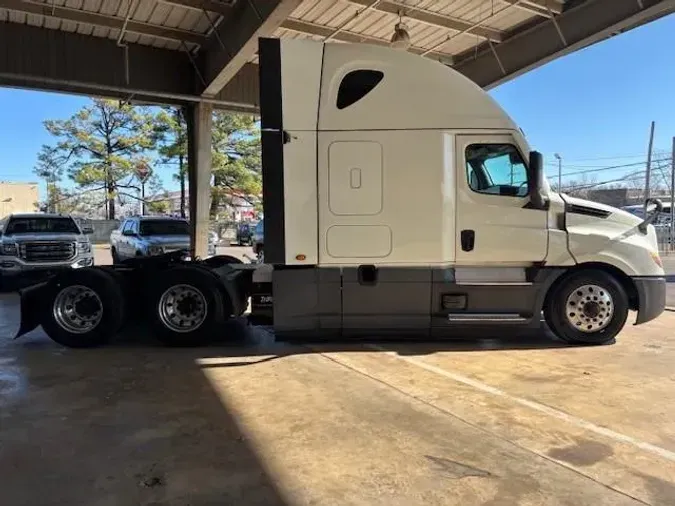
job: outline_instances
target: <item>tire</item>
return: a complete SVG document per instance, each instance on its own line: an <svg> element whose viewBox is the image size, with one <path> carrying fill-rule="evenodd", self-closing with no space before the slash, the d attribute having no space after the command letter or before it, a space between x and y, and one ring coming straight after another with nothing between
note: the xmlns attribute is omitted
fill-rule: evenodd
<svg viewBox="0 0 675 506"><path fill-rule="evenodd" d="M609 273L597 270L587 270L570 274L554 287L548 298L544 313L548 326L558 338L571 344L594 345L610 343L622 329L627 319L629 308L628 296L619 281ZM582 307L581 311L575 310Z"/></svg>
<svg viewBox="0 0 675 506"><path fill-rule="evenodd" d="M46 288L45 303L47 309L42 325L48 336L57 343L74 348L86 348L100 346L107 343L119 330L125 321L126 315L125 299L121 286L110 272L97 268L85 268L64 273L48 284Z"/></svg>
<svg viewBox="0 0 675 506"><path fill-rule="evenodd" d="M111 254L113 266L120 263L120 259L118 254L117 253L116 248L112 247L111 250Z"/></svg>
<svg viewBox="0 0 675 506"><path fill-rule="evenodd" d="M202 264L212 268L216 268L220 267L224 265L233 264L243 264L244 262L240 259L236 257L228 255L218 255L206 259L202 261Z"/></svg>
<svg viewBox="0 0 675 506"><path fill-rule="evenodd" d="M157 339L166 345L183 347L204 345L212 341L219 331L230 311L220 287L218 279L208 269L195 266L176 267L164 272L150 292L150 324Z"/></svg>

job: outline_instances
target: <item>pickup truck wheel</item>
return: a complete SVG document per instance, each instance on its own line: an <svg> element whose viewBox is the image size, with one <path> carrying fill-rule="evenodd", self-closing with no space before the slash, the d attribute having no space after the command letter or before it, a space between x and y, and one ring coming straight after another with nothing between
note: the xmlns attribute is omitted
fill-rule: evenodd
<svg viewBox="0 0 675 506"><path fill-rule="evenodd" d="M622 329L627 319L629 307L628 297L623 287L612 275L603 271L588 270L575 273L563 279L549 295L544 313L547 324L556 336L570 344L604 344L612 341Z"/></svg>
<svg viewBox="0 0 675 506"><path fill-rule="evenodd" d="M44 330L52 340L65 346L77 348L95 347L105 344L117 333L125 319L125 303L122 290L116 279L109 273L103 270L91 268L86 268L63 274L47 285L45 298L47 310L42 322Z"/></svg>
<svg viewBox="0 0 675 506"><path fill-rule="evenodd" d="M117 252L116 248L112 247L111 250L112 263L114 264L118 264L120 263L120 259Z"/></svg>
<svg viewBox="0 0 675 506"><path fill-rule="evenodd" d="M157 338L163 343L170 346L197 346L205 344L212 340L225 320L225 302L216 277L207 270L193 267L177 267L165 272L162 277L152 290L150 300L152 301L151 324Z"/></svg>

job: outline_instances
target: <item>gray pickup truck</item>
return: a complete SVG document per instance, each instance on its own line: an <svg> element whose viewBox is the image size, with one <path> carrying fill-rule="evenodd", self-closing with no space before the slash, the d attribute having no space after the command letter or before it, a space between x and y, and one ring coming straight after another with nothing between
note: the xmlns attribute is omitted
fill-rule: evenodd
<svg viewBox="0 0 675 506"><path fill-rule="evenodd" d="M66 215L34 213L25 214L12 214L0 220L0 274L4 284L43 276L64 269L94 266L94 256L88 234L92 230L81 228L72 217Z"/></svg>
<svg viewBox="0 0 675 506"><path fill-rule="evenodd" d="M131 258L143 257L160 255L179 250L190 250L190 229L189 224L185 219L168 217L158 217L138 216L128 218L122 221L119 228L111 233L110 239L112 260L115 264ZM209 257L215 255L216 251L215 243L210 238L208 248Z"/></svg>

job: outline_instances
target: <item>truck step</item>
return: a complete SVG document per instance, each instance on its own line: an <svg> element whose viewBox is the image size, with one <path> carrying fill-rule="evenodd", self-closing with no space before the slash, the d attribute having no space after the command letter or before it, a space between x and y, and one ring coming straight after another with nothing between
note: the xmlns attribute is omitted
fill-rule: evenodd
<svg viewBox="0 0 675 506"><path fill-rule="evenodd" d="M491 324L496 325L523 324L531 321L531 317L526 317L516 313L477 313L465 314L467 313L457 314L452 313L447 316L449 322L459 324Z"/></svg>

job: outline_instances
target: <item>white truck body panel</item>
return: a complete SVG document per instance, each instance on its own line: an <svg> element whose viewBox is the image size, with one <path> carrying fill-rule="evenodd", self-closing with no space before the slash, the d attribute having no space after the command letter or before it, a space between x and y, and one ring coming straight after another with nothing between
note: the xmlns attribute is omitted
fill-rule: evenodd
<svg viewBox="0 0 675 506"><path fill-rule="evenodd" d="M272 265L274 325L279 332L323 330L343 335L378 328L414 332L425 329L435 336L451 324L482 321L527 322L535 326L557 281L583 268L617 277L628 293L639 323L655 318L665 305L665 286L653 227L619 210L555 194L542 175L540 154L533 153L519 128L494 100L474 83L447 66L409 53L376 46L261 39L260 47L263 196L265 219L265 261Z"/></svg>

